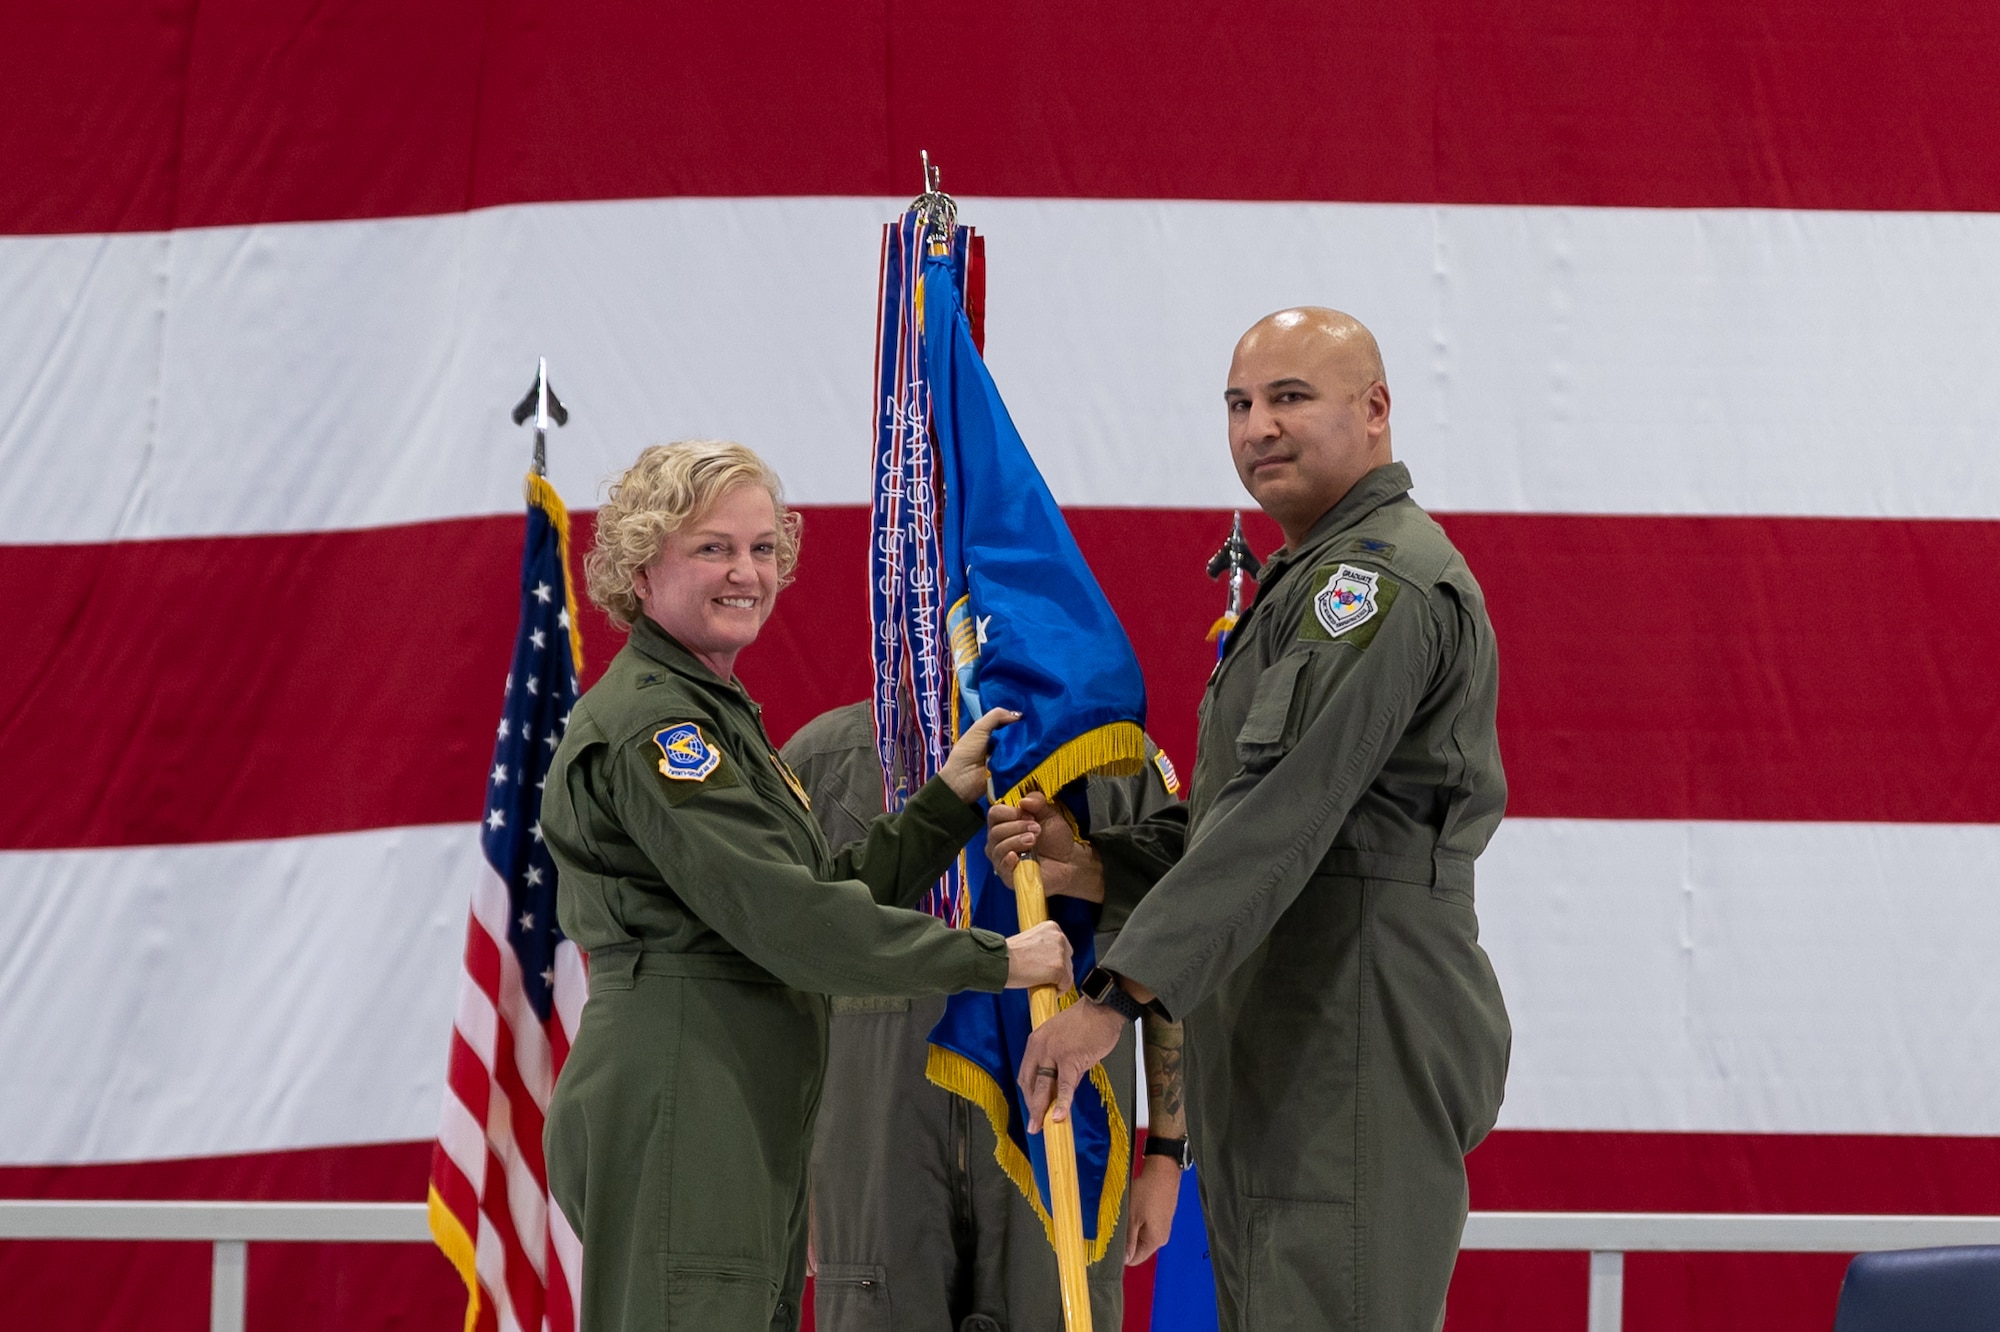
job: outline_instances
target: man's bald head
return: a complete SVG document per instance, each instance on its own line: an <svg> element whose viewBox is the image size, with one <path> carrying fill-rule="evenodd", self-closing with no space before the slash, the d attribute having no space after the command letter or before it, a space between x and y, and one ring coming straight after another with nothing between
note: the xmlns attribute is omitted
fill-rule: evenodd
<svg viewBox="0 0 2000 1332"><path fill-rule="evenodd" d="M1367 328L1349 314L1322 307L1296 307L1265 316L1243 334L1236 346L1225 391L1232 458L1247 490L1279 524L1292 546L1369 471L1392 460L1389 425L1390 399L1378 344Z"/></svg>
<svg viewBox="0 0 2000 1332"><path fill-rule="evenodd" d="M1236 351L1240 355L1250 345L1274 341L1291 343L1306 355L1317 353L1338 363L1358 387L1375 380L1387 381L1378 343L1368 328L1350 314L1326 307L1301 306L1275 312L1257 321L1239 340Z"/></svg>

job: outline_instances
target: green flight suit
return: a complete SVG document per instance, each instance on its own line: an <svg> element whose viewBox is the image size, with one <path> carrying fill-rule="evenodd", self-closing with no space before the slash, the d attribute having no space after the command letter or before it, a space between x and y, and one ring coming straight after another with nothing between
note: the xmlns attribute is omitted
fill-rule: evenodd
<svg viewBox="0 0 2000 1332"><path fill-rule="evenodd" d="M814 1314L819 1332L1038 1332L1063 1326L1055 1255L1035 1210L995 1160L995 1136L982 1110L927 1081L928 1035L944 1011L943 997L834 1000L827 1077L813 1154L813 1214L818 1265ZM858 835L884 808L883 780L868 702L823 713L789 740L782 751L811 794L813 813L834 845ZM1090 779L1093 821L1131 823L1178 803L1156 758L1138 776ZM1113 1332L1123 1323L1124 1208L1108 1249L1089 1271L1093 1326ZM1133 1123L1134 1038L1129 1028L1105 1064L1127 1124ZM1096 944L1101 955L1131 904L1108 901Z"/></svg>
<svg viewBox="0 0 2000 1332"><path fill-rule="evenodd" d="M1392 463L1365 475L1298 546L1275 555L1202 700L1199 753L1184 821L1164 816L1095 836L1108 879L1155 880L1103 964L1153 989L1169 1012L1185 1017L1189 1114L1224 1330L1327 1329L1349 1332L1429 1332L1439 1326L1468 1204L1463 1159L1493 1125L1501 1100L1511 1037L1501 993L1477 937L1472 864L1502 818L1506 791L1495 730L1497 675L1495 641L1477 583L1440 527L1408 497L1408 470Z"/></svg>
<svg viewBox="0 0 2000 1332"><path fill-rule="evenodd" d="M989 932L957 930L901 905L915 902L982 823L941 781L928 784L899 816L874 822L865 841L832 853L764 732L758 708L736 683L720 680L652 622L641 619L601 680L578 701L545 783L541 825L559 868L559 917L565 933L589 955L590 997L551 1102L545 1135L550 1190L583 1242L582 1312L584 1332L753 1332L798 1328L804 1280L808 1159L826 1059L828 995L910 995L1005 986L1006 940Z"/></svg>

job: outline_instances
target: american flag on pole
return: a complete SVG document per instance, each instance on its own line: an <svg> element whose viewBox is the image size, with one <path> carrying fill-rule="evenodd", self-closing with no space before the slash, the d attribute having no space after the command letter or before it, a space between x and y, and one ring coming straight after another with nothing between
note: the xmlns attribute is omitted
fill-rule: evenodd
<svg viewBox="0 0 2000 1332"><path fill-rule="evenodd" d="M467 1284L466 1332L569 1332L576 1327L581 1245L549 1195L541 1141L546 1108L580 1016L587 986L583 958L556 925L556 868L540 833L539 810L543 781L578 692L581 645L568 569L569 516L554 488L540 475L530 475L518 631L490 768L481 838L489 873L474 887L440 1130L432 1162L429 1201L432 1234Z"/></svg>

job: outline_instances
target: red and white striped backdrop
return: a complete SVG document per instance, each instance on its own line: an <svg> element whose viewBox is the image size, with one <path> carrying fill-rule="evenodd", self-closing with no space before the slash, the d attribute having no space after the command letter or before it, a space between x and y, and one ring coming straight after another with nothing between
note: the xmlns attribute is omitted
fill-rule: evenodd
<svg viewBox="0 0 2000 1332"><path fill-rule="evenodd" d="M1976 0L1702 0L1641 10L1562 0L1456 7L1406 3L933 7L568 5L36 0L11 28L9 109L0 126L0 625L0 748L9 777L0 838L0 1191L45 1195L419 1198L442 1089L467 897L483 866L474 830L511 632L525 438L504 417L539 353L576 415L551 442L551 475L576 508L647 441L726 433L772 457L807 516L803 574L743 669L779 733L866 690L863 536L877 228L914 192L921 146L989 241L989 361L1148 668L1155 732L1186 767L1217 591L1199 572L1242 498L1226 463L1218 390L1233 337L1258 314L1300 300L1341 305L1381 335L1396 396L1396 446L1487 587L1500 639L1511 816L1481 867L1481 916L1518 1028L1503 1128L1472 1159L1476 1207L2000 1210L2000 690L2000 606L2000 374L2000 12ZM175 1246L0 1245L0 1324L198 1328L206 1259ZM459 1288L434 1252L303 1247L254 1251L253 1327L452 1326ZM1826 1327L1838 1258L1649 1258L1630 1265L1633 1329ZM1582 1327L1582 1259L1476 1254L1461 1265L1452 1328ZM600 668L614 641L592 618L585 651Z"/></svg>

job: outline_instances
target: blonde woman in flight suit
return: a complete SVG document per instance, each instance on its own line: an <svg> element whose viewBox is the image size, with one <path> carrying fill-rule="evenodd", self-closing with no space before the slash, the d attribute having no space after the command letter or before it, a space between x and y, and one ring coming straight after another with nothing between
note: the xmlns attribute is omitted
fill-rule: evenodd
<svg viewBox="0 0 2000 1332"><path fill-rule="evenodd" d="M825 1066L829 995L905 996L1069 981L1068 946L1053 924L1010 938L956 928L909 908L980 827L989 735L1010 716L990 711L955 747L945 768L896 816L876 820L861 843L831 850L733 670L737 654L755 641L798 557L798 520L786 510L776 474L742 444L690 441L647 448L610 490L586 567L590 597L630 634L602 679L578 700L546 780L541 825L558 865L560 925L589 957L590 998L551 1103L546 1133L550 1189L583 1242L582 1315L585 1330L748 1332L798 1327L804 1279L809 1151Z"/></svg>

